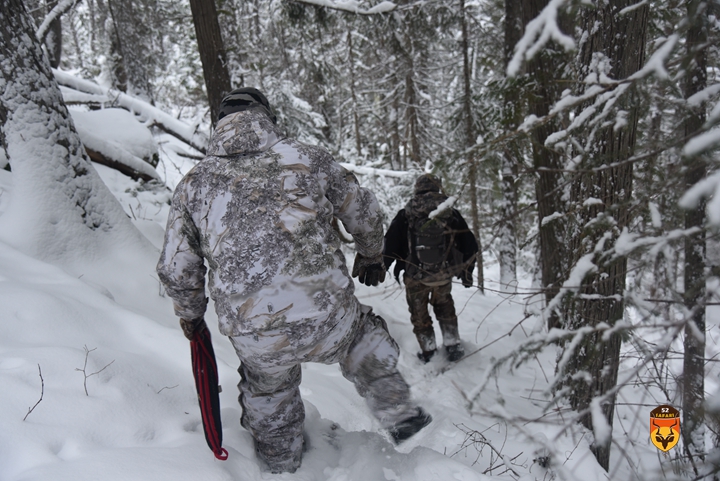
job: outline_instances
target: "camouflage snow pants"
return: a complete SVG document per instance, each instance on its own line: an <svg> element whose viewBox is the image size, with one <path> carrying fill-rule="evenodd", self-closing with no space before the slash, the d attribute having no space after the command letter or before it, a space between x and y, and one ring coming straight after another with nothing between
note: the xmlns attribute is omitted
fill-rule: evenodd
<svg viewBox="0 0 720 481"><path fill-rule="evenodd" d="M433 311L439 323L443 338L443 345L448 346L456 345L460 342L457 317L451 292L452 284L450 280L441 285L427 285L409 276L403 276L406 289L406 297L413 327L413 331L423 352L434 351L437 347L432 322L427 304L433 305Z"/></svg>
<svg viewBox="0 0 720 481"><path fill-rule="evenodd" d="M293 472L300 466L303 446L302 432L305 413L299 389L301 378L301 362L339 363L343 376L354 383L359 394L365 398L373 415L387 428L417 414L417 406L410 402L409 387L396 368L399 352L398 346L389 334L384 319L372 313L371 308L358 304L343 316L354 316L341 339L328 340L302 349L283 349L274 356L268 356L267 345L262 339L241 337L230 338L241 361L240 369L241 381L238 385L240 393L239 400L243 410L241 424L253 435L257 454L268 466L272 472ZM338 326L344 325L342 318Z"/></svg>

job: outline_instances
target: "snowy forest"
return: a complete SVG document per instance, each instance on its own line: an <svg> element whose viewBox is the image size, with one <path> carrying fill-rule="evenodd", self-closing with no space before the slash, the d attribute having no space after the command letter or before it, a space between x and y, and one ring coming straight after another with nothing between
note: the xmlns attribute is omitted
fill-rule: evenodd
<svg viewBox="0 0 720 481"><path fill-rule="evenodd" d="M505 480L720 480L720 203L720 32L720 0L189 0L0 0L0 367L0 480L100 479ZM475 234L481 250L472 289L452 286L467 356L455 364L418 362L402 286L389 275L379 289L357 285L357 296L385 317L403 353L399 367L435 420L419 438L395 448L383 437L355 391L332 366L302 366L310 447L297 474L270 475L256 464L250 435L239 426L237 356L212 325L219 363L227 462L215 461L205 445L189 365L189 348L155 273L173 187L203 157L223 95L243 85L264 92L287 136L325 148L379 198L387 226L412 194L414 180L422 173L436 174ZM650 412L663 404L679 409L681 431L652 431ZM678 443L665 452L650 441L655 436ZM354 254L352 244L345 244L349 264Z"/></svg>

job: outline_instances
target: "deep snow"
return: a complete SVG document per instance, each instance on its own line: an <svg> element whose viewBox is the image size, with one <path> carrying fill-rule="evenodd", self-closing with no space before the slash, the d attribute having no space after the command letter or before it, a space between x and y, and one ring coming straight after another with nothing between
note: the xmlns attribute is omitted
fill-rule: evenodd
<svg viewBox="0 0 720 481"><path fill-rule="evenodd" d="M219 365L224 443L230 459L218 462L205 444L190 366L189 346L174 316L170 300L164 296L154 270L161 243L170 189L147 189L115 171L96 165L98 172L137 227L151 241L144 246L120 240L95 260L57 267L32 257L3 241L0 246L0 481L164 480L389 480L450 480L467 481L496 479L545 480L557 478L590 481L608 479L588 450L589 435L574 427L561 432L564 411L543 413L545 387L554 370L555 352L548 349L515 370L502 369L469 408L468 396L479 386L491 361L510 352L540 321L533 315L525 320L523 297L509 297L489 289L485 295L457 284L453 287L467 357L451 367L439 355L425 366L415 357L416 347L403 292L389 275L381 288L357 287L358 297L388 321L389 330L402 349L399 368L411 385L414 398L435 418L432 424L398 448L390 444L352 385L342 377L336 365L304 364L301 389L307 412L306 429L309 446L297 474L270 475L255 460L251 435L239 426L240 410L237 400L238 362L230 343L217 332L217 319L210 304L207 316ZM619 408L614 435L620 441L613 452L612 479L633 479L633 471L647 475L661 470L659 452L648 442L646 412L659 403L641 390L623 390L619 399L632 405ZM178 143L168 136L161 138L159 175L172 187L193 162L175 155ZM13 198L12 173L0 170L0 217ZM554 469L548 471L533 460L550 452L556 459ZM486 279L498 279L497 267L488 257ZM533 422L498 422L498 417L537 419ZM488 444L471 443L473 433L476 440L482 435ZM2 238L13 238L13 232L4 232ZM530 285L526 276L520 287Z"/></svg>

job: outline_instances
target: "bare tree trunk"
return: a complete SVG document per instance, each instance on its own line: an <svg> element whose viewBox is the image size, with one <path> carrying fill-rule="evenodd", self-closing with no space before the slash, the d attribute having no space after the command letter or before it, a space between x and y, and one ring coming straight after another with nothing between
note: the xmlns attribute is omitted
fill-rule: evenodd
<svg viewBox="0 0 720 481"><path fill-rule="evenodd" d="M348 30L347 37L349 56L350 80L350 87L353 106L353 113L354 129L356 148L357 155L361 156L361 142L358 110L358 106L355 89L355 75L354 54L352 42L352 34L351 30Z"/></svg>
<svg viewBox="0 0 720 481"><path fill-rule="evenodd" d="M564 272L567 265L567 247L565 241L565 221L553 215L565 211L559 186L562 179L560 172L562 165L560 156L557 152L546 147L544 142L550 134L558 130L557 123L550 121L532 130L531 134L533 165L536 172L536 199L537 203L541 273L541 280L547 303L556 296L563 281ZM528 64L528 75L533 81L528 100L528 112L540 118L546 116L549 112L552 105L559 99L560 89L557 77L561 76L565 58L557 54L539 52ZM521 7L523 27L540 14L544 7L548 4L548 0L524 0ZM559 318L555 312L550 312L547 321L548 328L559 327Z"/></svg>
<svg viewBox="0 0 720 481"><path fill-rule="evenodd" d="M400 135L400 131L399 122L400 112L399 99L397 94L393 94L393 100L391 108L391 117L390 121L391 125L390 127L391 131L391 160L393 169L404 169L400 149L401 144Z"/></svg>
<svg viewBox="0 0 720 481"><path fill-rule="evenodd" d="M125 59L119 29L119 24L116 19L113 4L115 0L108 0L107 6L112 22L112 31L110 32L110 49L111 63L113 83L113 87L123 92L127 92L128 86L127 71L125 65Z"/></svg>
<svg viewBox="0 0 720 481"><path fill-rule="evenodd" d="M517 284L517 265L516 254L517 242L516 233L517 191L515 182L520 153L518 143L514 141L506 146L502 154L501 165L501 181L502 197L500 207L500 217L498 233L499 245L500 282L503 288L513 289ZM504 48L504 66L506 71L515 47L522 34L522 23L520 6L517 1L506 0L505 5ZM519 96L513 81L509 80L504 91L504 103L503 107L504 127L506 131L514 131L519 126L521 115Z"/></svg>
<svg viewBox="0 0 720 481"><path fill-rule="evenodd" d="M225 49L218 21L216 6L214 0L190 0L190 4L197 38L199 51L210 109L212 126L217 122L217 116L221 100L232 88L227 66Z"/></svg>
<svg viewBox="0 0 720 481"><path fill-rule="evenodd" d="M410 143L410 159L417 164L420 164L421 160L420 155L420 142L418 136L418 125L417 102L415 88L415 84L412 76L409 73L406 77L406 93L406 118L408 134L407 137Z"/></svg>
<svg viewBox="0 0 720 481"><path fill-rule="evenodd" d="M45 39L45 42L51 67L54 68L58 68L60 64L62 53L62 28L61 17L57 16L50 24L47 35ZM57 4L57 0L52 2L48 3L47 7L49 12Z"/></svg>
<svg viewBox="0 0 720 481"><path fill-rule="evenodd" d="M686 238L684 249L684 301L690 315L685 331L684 344L683 385L683 427L682 431L685 451L697 476L705 455L704 393L705 335L705 310L706 254L704 220L705 216L705 201L698 203L696 208L685 212L685 229L699 228L700 232L694 236ZM707 12L701 0L693 0L687 3L690 26L688 31L686 44L689 58L684 88L685 99L705 88L707 83ZM685 159L685 184L688 189L705 177L707 168L707 159L694 157ZM706 118L704 104L685 118L684 132L687 138L701 130Z"/></svg>
<svg viewBox="0 0 720 481"><path fill-rule="evenodd" d="M591 173L579 173L572 184L571 201L577 212L570 245L573 265L586 255L592 255L597 271L584 279L578 296L567 300L564 306L564 327L572 329L606 323L612 326L624 316L624 296L628 261L624 257L602 260L596 246L605 238L605 246L609 247L629 224L632 193L633 163L621 163L633 155L639 115L638 100L626 95L618 107L627 112L627 125L617 129L612 125L600 128L592 151L587 153L588 166L621 164L615 167ZM619 79L626 78L641 68L644 60L646 35L649 10L646 5L618 15L625 8L635 4L634 0L610 0L598 3L594 9L587 9L583 16L583 30L589 34L582 44L579 58L581 75L586 74L598 52L603 53L611 62L610 76ZM602 333L591 333L583 338L571 357L566 371L569 381L571 406L578 411L588 410L594 398L605 394L616 385L619 367L621 339L617 332L605 339ZM607 470L609 466L611 435L603 439L596 431L596 438L591 448L600 465ZM615 396L600 406L611 433L614 419ZM594 429L593 416L589 413L580 418L583 425L589 429ZM600 204L587 205L585 201L592 198L601 200ZM580 373L588 373L591 379L586 379Z"/></svg>
<svg viewBox="0 0 720 481"><path fill-rule="evenodd" d="M472 112L471 70L469 58L469 46L465 4L465 0L460 0L460 7L462 34L463 72L464 81L463 114L465 122L466 138L465 148L467 153L466 162L468 166L468 186L470 193L472 231L478 243L478 254L476 258L478 277L478 288L484 293L484 268L482 254L482 245L480 235L480 227L477 188L477 166L476 155L473 149L476 142L474 123Z"/></svg>

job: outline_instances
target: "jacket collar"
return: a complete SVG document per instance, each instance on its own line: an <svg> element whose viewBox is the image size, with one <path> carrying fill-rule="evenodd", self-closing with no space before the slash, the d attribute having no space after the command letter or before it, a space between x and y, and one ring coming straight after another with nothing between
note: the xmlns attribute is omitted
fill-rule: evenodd
<svg viewBox="0 0 720 481"><path fill-rule="evenodd" d="M270 149L270 148L285 137L277 126L272 122L266 113L256 109L232 113L222 118L218 123L209 144L207 155L221 156L242 155L248 155L260 153Z"/></svg>

